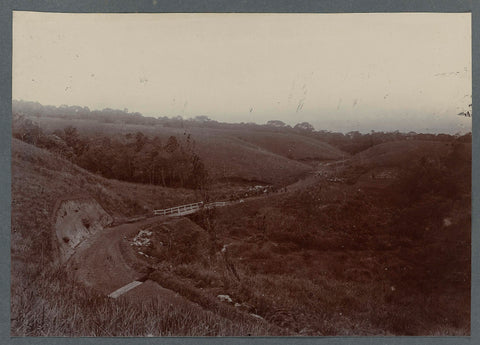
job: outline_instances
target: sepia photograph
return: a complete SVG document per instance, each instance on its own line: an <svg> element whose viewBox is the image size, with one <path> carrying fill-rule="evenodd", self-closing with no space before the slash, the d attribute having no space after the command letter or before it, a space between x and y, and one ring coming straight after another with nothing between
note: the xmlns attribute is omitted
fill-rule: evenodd
<svg viewBox="0 0 480 345"><path fill-rule="evenodd" d="M12 17L11 210L10 335L16 337L248 337L400 336L471 336L472 122L472 13L77 13L14 11Z"/></svg>

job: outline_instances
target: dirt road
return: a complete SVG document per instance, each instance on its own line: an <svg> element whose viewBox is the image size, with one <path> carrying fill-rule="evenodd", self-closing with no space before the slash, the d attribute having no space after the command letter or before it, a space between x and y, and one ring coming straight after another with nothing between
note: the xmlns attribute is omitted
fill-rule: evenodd
<svg viewBox="0 0 480 345"><path fill-rule="evenodd" d="M133 255L129 248L129 244L126 239L137 233L142 226L158 222L164 222L168 221L168 217L153 217L133 223L128 223L104 229L88 238L75 248L75 252L67 263L67 267L71 270L79 281L103 294L107 295L120 288L128 284L145 276L145 269L147 268L144 263ZM304 179L299 181L287 187L289 192L304 188L318 181L318 177L312 174ZM149 296L156 293L163 294L172 292L163 288L157 284L148 284ZM124 295L132 296L135 295L135 291L140 291L146 288L140 285ZM268 197L268 195L255 197L245 198L245 201Z"/></svg>
<svg viewBox="0 0 480 345"><path fill-rule="evenodd" d="M68 268L73 271L76 278L81 282L106 296L120 288L137 280L141 280L143 284L136 284L134 288L118 297L141 303L153 300L159 300L180 306L187 306L192 310L200 312L206 310L199 305L185 298L176 292L162 287L157 281L145 280L145 264L134 255L126 238L138 232L140 227L158 222L169 222L167 217L154 217L134 223L124 224L106 229L86 240L76 248L75 252L67 264Z"/></svg>
<svg viewBox="0 0 480 345"><path fill-rule="evenodd" d="M135 258L126 257L122 251L122 245L125 249L127 245L125 238L137 232L141 226L165 220L165 218L159 217L154 217L139 222L128 224L124 224L106 229L89 238L79 245L68 263L68 268L74 272L76 278L83 283L106 295L119 288L145 275L142 271L142 265L140 261L134 262ZM166 290L156 285L161 290Z"/></svg>

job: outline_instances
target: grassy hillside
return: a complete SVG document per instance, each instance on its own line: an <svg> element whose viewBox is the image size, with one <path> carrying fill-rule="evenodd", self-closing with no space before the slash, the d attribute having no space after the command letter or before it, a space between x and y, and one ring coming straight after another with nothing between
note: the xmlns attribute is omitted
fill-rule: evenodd
<svg viewBox="0 0 480 345"><path fill-rule="evenodd" d="M346 153L328 144L308 137L293 134L253 131L239 131L235 130L228 134L246 142L251 143L260 148L291 159L298 160L334 160L349 156Z"/></svg>
<svg viewBox="0 0 480 345"><path fill-rule="evenodd" d="M104 179L88 172L46 151L14 139L12 143L12 222L11 245L11 334L17 336L134 336L159 335L260 334L269 334L268 326L253 322L241 324L203 309L193 308L187 304L173 305L164 300L134 301L111 300L78 283L61 267L54 263L53 228L54 208L58 201L79 196L89 196L95 198L103 208L118 219L144 214L153 208L161 208L197 200L191 191L139 185Z"/></svg>
<svg viewBox="0 0 480 345"><path fill-rule="evenodd" d="M343 182L349 177L351 167L330 170L328 176L319 175L315 184L278 194L190 216L198 224L210 233L210 245L202 241L201 252L196 246L184 257L188 245L177 239L173 247L176 252L165 255L166 248L155 243L155 238L165 239L165 231L152 229L152 247L141 248L150 256L150 263L159 269L150 277L199 303L208 305L217 294L229 295L234 303L274 324L290 335L468 335L470 331L470 186L468 145L453 145L446 151L437 150L438 156L424 161L412 151L403 151L400 161L410 161L410 165L400 166L398 175L385 185L381 179L373 179L371 183L379 185L375 190L367 190L360 186ZM205 246L209 246L211 258L205 266ZM427 153L421 142L418 149Z"/></svg>
<svg viewBox="0 0 480 345"><path fill-rule="evenodd" d="M195 304L175 303L159 299L148 302L108 299L75 281L60 267L53 263L52 230L54 209L58 201L78 195L90 195L109 213L118 219L150 212L154 208L161 208L197 200L194 192L128 183L105 179L90 173L42 149L14 140L12 148L12 335L25 335L253 335L470 335L470 306L471 146L457 142L441 143L410 141L394 142L375 146L337 165L324 165L325 171L309 178L317 181L298 188L189 216L198 226L188 221L150 226L144 230L152 235L153 247L137 248L148 255L147 264L155 269L150 278ZM218 157L229 158L229 147L240 146L244 160L252 164L246 168L265 174L274 169L270 159L264 168L254 165L266 157L301 164L261 147L262 143L258 137L225 137L204 135L202 144L216 147ZM368 180L375 190L365 189L359 176L384 167L395 167L397 174L385 185L377 177ZM219 302L217 295L228 295L232 303ZM218 198L220 191L212 190L212 199Z"/></svg>
<svg viewBox="0 0 480 345"><path fill-rule="evenodd" d="M437 141L402 140L384 143L372 147L355 155L350 159L349 163L353 165L369 167L388 166L396 166L394 167L406 166L418 160L423 157L434 159L444 156L450 151L455 143L450 141L445 142ZM462 148L460 153L464 159L470 159L471 155L471 144L459 143Z"/></svg>
<svg viewBox="0 0 480 345"><path fill-rule="evenodd" d="M404 173L415 168L419 164L431 165L440 162L444 170L457 173L459 181L470 182L467 176L470 176L471 154L472 154L471 143L465 143L457 140L443 141L401 140L376 145L364 151L358 153L345 161L340 161L332 164L331 167L343 171L343 176L346 181L351 184L356 184L360 188L383 188L393 182Z"/></svg>
<svg viewBox="0 0 480 345"><path fill-rule="evenodd" d="M121 216L130 216L147 213L151 214L150 210L175 206L179 204L198 201L192 190L175 188L175 189L140 184L136 184L106 179L91 173L47 151L25 143L13 138L12 145L12 195L16 197L35 198L45 202L43 195L48 187L54 193L53 197L61 198L66 197L70 198L87 194L97 199L109 214ZM33 194L27 193L26 190L35 191Z"/></svg>
<svg viewBox="0 0 480 345"><path fill-rule="evenodd" d="M208 223L199 215L192 217L202 224L213 224L212 230L218 240L218 247L224 247L229 255L228 259L239 278L237 282L231 273L230 285L222 291L240 303L248 305L258 314L294 334L321 335L464 335L470 334L470 228L471 224L469 180L467 175L465 183L452 175L436 183L427 184L429 180L437 181L436 168L428 168L424 176L418 169L412 174L406 173L390 185L371 193L344 183L336 183L320 178L316 186L290 193L243 204L227 209L219 209ZM207 291L226 285L214 282L223 279L221 274L206 271L193 264L186 264L176 273ZM412 184L414 178L420 179L422 184ZM469 164L457 165L463 171Z"/></svg>
<svg viewBox="0 0 480 345"><path fill-rule="evenodd" d="M116 136L130 133L134 134L139 131L151 137L158 136L164 143L171 136L183 137L185 133L190 134L195 142L195 147L211 174L216 178L228 178L240 180L260 181L275 184L285 184L293 181L299 176L310 170L311 166L304 162L314 160L320 161L340 159L348 155L330 145L311 138L294 134L277 133L273 132L204 128L195 127L191 128L177 128L156 126L126 125L111 123L100 123L89 120L71 120L39 117L35 119L45 131L51 132L71 125L77 128L80 134L91 136L96 135Z"/></svg>

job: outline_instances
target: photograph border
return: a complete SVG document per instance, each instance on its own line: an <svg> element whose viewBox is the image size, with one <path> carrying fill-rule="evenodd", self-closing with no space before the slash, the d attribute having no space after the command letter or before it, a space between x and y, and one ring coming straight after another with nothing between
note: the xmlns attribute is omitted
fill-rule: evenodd
<svg viewBox="0 0 480 345"><path fill-rule="evenodd" d="M418 0L414 1L366 0L300 0L294 1L276 0L228 0L224 1L216 0L203 1L199 0L174 1L158 0L34 0L4 0L0 6L0 73L2 82L0 88L0 200L0 344L70 344L74 345L87 344L198 344L202 345L215 344L366 344L480 344L480 275L479 256L480 234L473 229L479 229L480 202L479 204L480 179L474 177L480 176L480 159L479 116L472 115L472 229L471 336L455 337L403 337L399 336L353 337L338 336L334 337L167 337L163 338L117 337L113 338L101 337L10 337L10 240L11 218L11 141L12 11L29 11L83 13L227 13L356 13L379 12L439 12L472 13L472 108L474 112L480 104L479 77L480 46L478 21L480 14L480 1L456 0Z"/></svg>

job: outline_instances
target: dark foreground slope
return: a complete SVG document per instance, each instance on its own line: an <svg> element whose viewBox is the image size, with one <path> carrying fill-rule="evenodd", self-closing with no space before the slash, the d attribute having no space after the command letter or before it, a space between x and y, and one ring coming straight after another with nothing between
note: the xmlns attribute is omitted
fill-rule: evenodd
<svg viewBox="0 0 480 345"><path fill-rule="evenodd" d="M81 197L95 199L102 209L118 220L147 212L150 208L171 206L193 200L193 193L185 190L178 190L111 181L91 174L50 153L14 139L12 143L12 222L11 245L11 334L15 336L103 336L234 335L253 334L262 335L271 334L267 324L252 321L240 323L217 315L206 309L195 307L188 303L172 304L169 299L155 297L143 300L112 300L79 282L57 260L59 253L55 251L54 224L55 209L59 201Z"/></svg>

